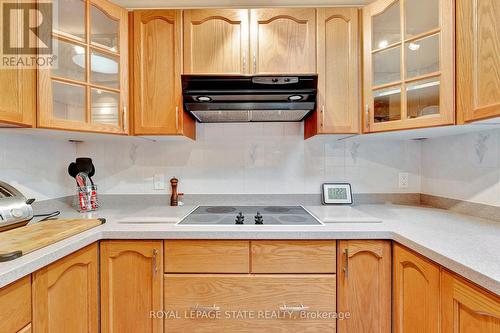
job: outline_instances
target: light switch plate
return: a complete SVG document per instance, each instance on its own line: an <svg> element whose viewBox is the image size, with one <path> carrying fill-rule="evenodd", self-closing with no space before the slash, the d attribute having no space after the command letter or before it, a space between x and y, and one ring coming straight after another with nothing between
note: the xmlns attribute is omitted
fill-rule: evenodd
<svg viewBox="0 0 500 333"><path fill-rule="evenodd" d="M155 174L154 177L154 189L157 190L164 190L165 188L165 175L163 174Z"/></svg>
<svg viewBox="0 0 500 333"><path fill-rule="evenodd" d="M409 174L407 173L402 173L404 172L400 173L399 174L399 188L404 189L405 189L409 187Z"/></svg>

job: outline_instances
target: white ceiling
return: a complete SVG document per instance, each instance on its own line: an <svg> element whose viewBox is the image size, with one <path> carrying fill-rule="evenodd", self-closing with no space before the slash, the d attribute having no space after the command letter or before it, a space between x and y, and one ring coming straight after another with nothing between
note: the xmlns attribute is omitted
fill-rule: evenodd
<svg viewBox="0 0 500 333"><path fill-rule="evenodd" d="M262 7L285 6L313 7L328 6L360 6L371 2L374 0L289 0L110 0L113 2L125 8L195 8L218 7Z"/></svg>

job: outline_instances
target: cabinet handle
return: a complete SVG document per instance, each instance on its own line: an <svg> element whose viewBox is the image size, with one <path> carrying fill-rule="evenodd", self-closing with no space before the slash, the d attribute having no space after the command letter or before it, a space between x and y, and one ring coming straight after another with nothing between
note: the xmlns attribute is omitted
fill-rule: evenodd
<svg viewBox="0 0 500 333"><path fill-rule="evenodd" d="M243 52L243 74L246 74L247 69L247 65L246 52Z"/></svg>
<svg viewBox="0 0 500 333"><path fill-rule="evenodd" d="M191 308L194 311L199 311L205 313L209 313L213 312L220 311L220 307L215 305L215 304L211 306L201 306L197 304L197 305Z"/></svg>
<svg viewBox="0 0 500 333"><path fill-rule="evenodd" d="M153 249L152 256L152 266L153 276L156 276L158 272L157 260L158 252L160 252L156 249Z"/></svg>
<svg viewBox="0 0 500 333"><path fill-rule="evenodd" d="M324 116L325 118L324 111L325 107L324 104L321 107L321 128L324 128Z"/></svg>
<svg viewBox="0 0 500 333"><path fill-rule="evenodd" d="M127 107L125 106L123 106L123 130L126 130L127 128Z"/></svg>
<svg viewBox="0 0 500 333"><path fill-rule="evenodd" d="M347 247L344 251L345 259L345 265L343 269L345 277L347 280L349 273L349 256Z"/></svg>
<svg viewBox="0 0 500 333"><path fill-rule="evenodd" d="M282 312L301 312L308 311L310 307L309 306L305 306L301 304L300 306L287 306L285 303L284 305L279 307L279 310Z"/></svg>
<svg viewBox="0 0 500 333"><path fill-rule="evenodd" d="M175 118L176 126L176 131L178 131L179 127L178 120L179 122L179 114L178 116L179 111L179 107L177 105L175 110L176 120Z"/></svg>
<svg viewBox="0 0 500 333"><path fill-rule="evenodd" d="M253 52L253 73L256 74L257 72L257 67L256 52Z"/></svg>
<svg viewBox="0 0 500 333"><path fill-rule="evenodd" d="M370 130L370 108L369 104L366 104L365 107L365 126L367 130Z"/></svg>

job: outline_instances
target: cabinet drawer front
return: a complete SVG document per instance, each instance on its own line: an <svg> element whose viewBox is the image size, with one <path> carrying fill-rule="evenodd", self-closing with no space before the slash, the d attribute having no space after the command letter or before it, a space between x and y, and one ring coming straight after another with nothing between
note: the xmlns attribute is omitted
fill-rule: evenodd
<svg viewBox="0 0 500 333"><path fill-rule="evenodd" d="M0 332L11 333L17 332L21 330L31 322L31 276L28 276L20 280L1 289L0 290Z"/></svg>
<svg viewBox="0 0 500 333"><path fill-rule="evenodd" d="M336 241L251 241L252 268L252 273L336 273Z"/></svg>
<svg viewBox="0 0 500 333"><path fill-rule="evenodd" d="M170 273L249 273L249 241L219 241L193 240L166 240L164 244L165 252L165 272Z"/></svg>
<svg viewBox="0 0 500 333"><path fill-rule="evenodd" d="M167 318L165 322L165 332L208 332L212 331L237 332L335 332L335 320L333 316L336 309L336 275L328 275L189 275L167 274L165 278L165 309L169 314L176 313L178 318ZM330 317L317 319L318 312ZM207 314L211 314L213 318L207 318ZM308 311L300 312L301 307Z"/></svg>

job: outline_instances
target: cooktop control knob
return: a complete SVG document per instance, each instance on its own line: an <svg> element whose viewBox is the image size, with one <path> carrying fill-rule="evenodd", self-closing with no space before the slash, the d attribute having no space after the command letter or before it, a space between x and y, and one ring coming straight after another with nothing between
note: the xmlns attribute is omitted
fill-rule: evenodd
<svg viewBox="0 0 500 333"><path fill-rule="evenodd" d="M264 224L263 221L263 216L259 213L261 212L257 212L257 215L255 217L255 224L260 225Z"/></svg>
<svg viewBox="0 0 500 333"><path fill-rule="evenodd" d="M236 217L235 224L244 224L244 219L245 219L242 213L243 212L239 212L239 213Z"/></svg>

